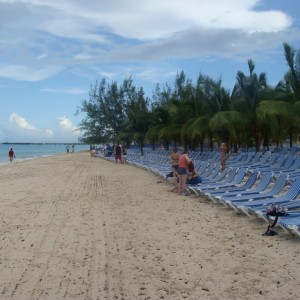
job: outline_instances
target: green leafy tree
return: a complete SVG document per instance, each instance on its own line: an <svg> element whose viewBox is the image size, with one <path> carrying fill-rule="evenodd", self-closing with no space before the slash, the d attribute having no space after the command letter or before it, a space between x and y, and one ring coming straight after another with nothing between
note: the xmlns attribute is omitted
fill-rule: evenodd
<svg viewBox="0 0 300 300"><path fill-rule="evenodd" d="M224 110L216 111L215 115L210 120L210 127L217 136L228 143L233 145L235 152L240 145L248 146L252 146L252 141L253 139L257 152L260 146L263 124L256 114L256 109L259 103L264 96L267 89L266 75L262 72L259 76L254 72L255 66L253 60L248 60L249 76L240 71L237 72L236 80L237 80L230 97Z"/></svg>
<svg viewBox="0 0 300 300"><path fill-rule="evenodd" d="M263 119L267 120L273 130L274 139L277 144L281 144L288 136L290 147L292 147L294 139L298 137L300 128L299 124L300 122L299 118L300 98L300 71L299 50L298 54L291 46L284 42L283 46L286 60L290 70L285 74L284 79L280 81L276 87L272 100L261 102L257 110L257 114Z"/></svg>
<svg viewBox="0 0 300 300"><path fill-rule="evenodd" d="M124 108L124 101L123 92L118 87L116 81L109 84L106 83L105 79L102 79L100 83L96 82L94 86L92 86L89 95L89 100L83 100L80 107L78 107L77 113L84 113L85 116L79 125L80 130L84 132L82 139L83 142L104 143L110 141L114 141L116 135L121 129L125 119Z"/></svg>

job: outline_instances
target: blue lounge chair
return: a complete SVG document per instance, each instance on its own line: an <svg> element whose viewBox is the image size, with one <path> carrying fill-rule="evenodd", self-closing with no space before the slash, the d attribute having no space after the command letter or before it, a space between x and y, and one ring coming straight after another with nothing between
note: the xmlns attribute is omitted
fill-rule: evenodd
<svg viewBox="0 0 300 300"><path fill-rule="evenodd" d="M202 178L202 183L206 183L213 182L220 180L221 179L219 179L221 174L219 174L220 168L219 164L215 164L215 167L210 174L206 175L206 178L202 173L202 175L198 173ZM224 178L222 175L221 177Z"/></svg>
<svg viewBox="0 0 300 300"><path fill-rule="evenodd" d="M278 223L282 228L284 230L292 234L294 234L300 237L300 213L299 215L285 218L285 217L280 218L279 222Z"/></svg>
<svg viewBox="0 0 300 300"><path fill-rule="evenodd" d="M235 209L237 209L237 205L238 206L246 205L254 201L257 201L262 199L274 197L280 193L286 184L288 177L289 176L285 174L281 174L277 179L274 184L272 188L268 191L253 194L243 195L239 196L241 197L233 197L225 201L225 204Z"/></svg>
<svg viewBox="0 0 300 300"><path fill-rule="evenodd" d="M293 161L293 162L288 168L280 169L279 172L290 173L297 172L299 170L300 166L300 156L297 156Z"/></svg>
<svg viewBox="0 0 300 300"><path fill-rule="evenodd" d="M207 168L208 168L209 164L208 162L202 162L198 169L196 169L196 170L201 177L201 175Z"/></svg>
<svg viewBox="0 0 300 300"><path fill-rule="evenodd" d="M220 172L221 167L215 169L219 170L216 176L202 177L202 184L204 185L217 182L220 182L225 179L226 176L228 176L228 172L231 172L232 169L228 169L226 173L226 171L222 172Z"/></svg>
<svg viewBox="0 0 300 300"><path fill-rule="evenodd" d="M248 165L252 160L255 154L253 153L255 152L248 152L245 157L245 159L239 161L235 161L229 162L227 160L227 165L231 167L240 167L244 165Z"/></svg>
<svg viewBox="0 0 300 300"><path fill-rule="evenodd" d="M224 202L233 198L234 197L239 197L253 194L257 194L262 192L265 191L271 182L273 177L273 173L271 172L266 172L261 175L261 178L259 182L255 188L247 189L243 191L241 191L236 194L225 193L219 196L216 196L216 197L219 201Z"/></svg>
<svg viewBox="0 0 300 300"><path fill-rule="evenodd" d="M296 199L300 192L300 178L299 178L292 182L292 183L289 189L283 194L279 196L267 198L260 200L254 201L237 206L237 208L247 214L247 215L252 214L261 215L265 213L266 209L270 204L275 203L286 206L286 204L292 203L295 201L299 204L300 204L300 200Z"/></svg>
<svg viewBox="0 0 300 300"><path fill-rule="evenodd" d="M193 192L194 193L199 195L201 193L197 190L200 190L202 186L211 186L214 184L219 183L217 184L224 183L228 180L232 180L234 177L236 173L236 169L234 168L235 169L227 168L229 169L225 170L217 175L214 179L211 179L207 177L206 178L201 176L202 178L202 184L196 185L198 186L189 187L189 190Z"/></svg>
<svg viewBox="0 0 300 300"><path fill-rule="evenodd" d="M205 171L201 174L199 174L200 176L204 178L205 177L209 176L217 166L215 165L217 164L210 164Z"/></svg>
<svg viewBox="0 0 300 300"><path fill-rule="evenodd" d="M196 188L198 195L207 192L211 190L216 190L221 189L227 187L237 187L237 185L241 183L247 172L247 168L238 168L236 169L232 169L232 171L229 171L229 173L227 177L221 182L217 182L204 185L201 184L200 186Z"/></svg>
<svg viewBox="0 0 300 300"><path fill-rule="evenodd" d="M282 154L278 156L277 157L277 158L275 162L274 163L268 166L263 166L257 168L261 171L267 172L268 171L270 171L279 170L282 166L284 163L286 159L286 156ZM270 162L268 163L270 164Z"/></svg>
<svg viewBox="0 0 300 300"><path fill-rule="evenodd" d="M222 188L212 191L206 192L205 195L209 197L211 200L216 201L218 198L215 197L218 196L227 195L234 196L240 193L241 192L251 188L255 183L257 179L257 177L259 173L256 169L255 171L251 173L247 180L246 180L244 184L234 187L228 187Z"/></svg>

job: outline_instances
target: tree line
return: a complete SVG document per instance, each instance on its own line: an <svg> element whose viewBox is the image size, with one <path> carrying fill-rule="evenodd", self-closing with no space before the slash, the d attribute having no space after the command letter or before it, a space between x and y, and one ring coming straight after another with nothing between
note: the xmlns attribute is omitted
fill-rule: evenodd
<svg viewBox="0 0 300 300"><path fill-rule="evenodd" d="M163 144L166 149L172 144L193 149L200 148L201 152L206 147L212 149L216 143L225 142L236 152L240 147L254 148L258 151L262 147L268 149L270 145L280 146L288 139L290 147L298 140L300 129L300 52L284 42L283 47L288 70L281 81L274 87L268 85L265 73L257 74L255 70L255 64L252 60L248 60L248 74L238 71L236 77L236 83L231 91L223 87L221 78L216 80L200 73L195 84L190 80L183 71L177 74L173 85L166 84L162 87L157 83L151 99L146 96L142 87L136 87L131 77L127 78L119 85L115 82L108 83L105 78L91 86L88 99L83 100L77 110L77 114L82 113L84 116L78 128L83 132L80 142L92 144L114 143L121 142L129 146L134 142L140 146L142 152L145 143L158 144Z"/></svg>

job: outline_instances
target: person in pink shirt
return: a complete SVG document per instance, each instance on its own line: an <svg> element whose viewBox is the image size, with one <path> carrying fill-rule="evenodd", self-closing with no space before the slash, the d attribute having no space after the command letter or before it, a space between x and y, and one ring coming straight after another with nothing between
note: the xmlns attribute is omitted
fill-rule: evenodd
<svg viewBox="0 0 300 300"><path fill-rule="evenodd" d="M177 171L178 179L178 193L179 195L183 195L185 191L187 177L187 173L188 165L190 164L191 160L188 156L188 151L189 150L185 149L179 159L179 163Z"/></svg>

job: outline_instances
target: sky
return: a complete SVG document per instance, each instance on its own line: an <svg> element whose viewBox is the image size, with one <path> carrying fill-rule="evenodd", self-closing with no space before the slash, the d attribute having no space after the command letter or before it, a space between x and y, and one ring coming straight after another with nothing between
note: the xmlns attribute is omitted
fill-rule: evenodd
<svg viewBox="0 0 300 300"><path fill-rule="evenodd" d="M300 49L300 4L299 0L137 0L0 0L0 142L77 142L82 134L77 128L85 114L75 114L84 99L88 100L91 85L104 78L109 82L116 82L121 85L123 80L131 77L135 86L143 88L147 96L151 98L157 82L162 87L166 84L173 84L177 74L183 71L190 80L195 83L200 73L216 80L222 78L223 86L232 91L238 70L248 74L247 60L252 59L255 63L255 72L259 74L265 71L269 85L275 86L283 77L288 68L284 56L283 43L287 42L296 50Z"/></svg>

